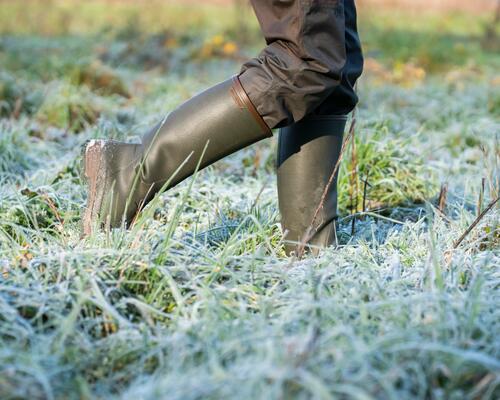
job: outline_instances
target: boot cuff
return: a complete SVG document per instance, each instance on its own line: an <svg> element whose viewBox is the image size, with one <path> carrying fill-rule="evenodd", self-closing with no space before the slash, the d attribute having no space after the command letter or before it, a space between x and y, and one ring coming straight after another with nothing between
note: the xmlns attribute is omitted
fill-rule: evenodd
<svg viewBox="0 0 500 400"><path fill-rule="evenodd" d="M257 122L262 129L262 131L270 137L272 136L272 131L258 112L245 91L240 81L238 76L233 76L233 84L231 90L231 94L236 103L240 108L244 108L248 109L251 114Z"/></svg>

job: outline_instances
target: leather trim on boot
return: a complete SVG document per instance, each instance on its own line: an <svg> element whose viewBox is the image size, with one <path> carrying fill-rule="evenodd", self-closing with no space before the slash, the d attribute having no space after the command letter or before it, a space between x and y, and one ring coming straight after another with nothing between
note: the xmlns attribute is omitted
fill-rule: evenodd
<svg viewBox="0 0 500 400"><path fill-rule="evenodd" d="M243 87L237 75L232 78L233 84L231 88L231 95L237 104L241 109L245 108L249 110L251 114L265 133L270 137L272 136L272 130L268 126L260 115L248 96Z"/></svg>

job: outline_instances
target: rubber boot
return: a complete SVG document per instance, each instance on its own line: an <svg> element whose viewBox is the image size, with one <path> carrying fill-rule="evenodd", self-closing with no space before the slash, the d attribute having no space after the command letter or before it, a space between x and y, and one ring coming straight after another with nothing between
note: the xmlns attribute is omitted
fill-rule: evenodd
<svg viewBox="0 0 500 400"><path fill-rule="evenodd" d="M337 192L338 171L326 195L324 203L313 224L314 214L320 204L325 189L339 159L342 146L343 135L346 124L347 117L343 115L336 116L310 116L299 122L281 129L279 134L278 155L277 159L278 165L277 177L278 183L278 196L282 228L285 235L285 249L288 255L299 255L303 250L310 251L314 254L318 254L320 248L326 247L334 243L336 238Z"/></svg>
<svg viewBox="0 0 500 400"><path fill-rule="evenodd" d="M151 200L160 189L171 188L194 173L198 165L202 169L222 158L240 149L272 135L271 131L259 115L246 94L237 76L211 88L192 98L170 113L162 122L143 137L141 144L130 144L114 141L95 140L88 142L84 148L83 169L88 186L88 194L87 205L82 219L84 235L88 235L96 228L108 227L112 228L130 224L139 211Z"/></svg>

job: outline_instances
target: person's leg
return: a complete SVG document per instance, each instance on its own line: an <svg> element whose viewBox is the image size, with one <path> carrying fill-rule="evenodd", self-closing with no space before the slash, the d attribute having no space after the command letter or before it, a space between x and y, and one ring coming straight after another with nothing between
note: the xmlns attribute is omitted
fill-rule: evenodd
<svg viewBox="0 0 500 400"><path fill-rule="evenodd" d="M340 85L335 88L328 98L303 120L281 129L279 134L278 163L277 179L279 203L283 230L286 234L285 247L288 254L304 251L301 245L306 245L315 253L322 247L335 243L336 233L337 199L337 186L338 170L326 193L324 193L339 158L346 121L346 115L353 110L358 100L354 89L355 83L361 74L363 65L363 59L357 30L355 5L353 0L344 0L345 28L345 42L347 61L344 67ZM317 210L316 220L312 221ZM322 200L323 204L318 208Z"/></svg>
<svg viewBox="0 0 500 400"><path fill-rule="evenodd" d="M102 141L92 142L86 146L84 156L84 172L89 184L89 196L83 220L85 233L89 233L98 221L105 221L112 227L130 223L141 206L147 203L172 175L187 157L192 156L170 183L170 187L193 173L206 142L210 142L201 164L202 168L256 141L269 136L272 128L302 119L328 97L341 80L346 58L344 40L344 23L343 0L254 0L253 4L262 26L268 45L261 55L245 64L239 77L216 86L188 101L169 115L164 124L145 136L141 145Z"/></svg>
<svg viewBox="0 0 500 400"><path fill-rule="evenodd" d="M240 77L242 84L259 113L270 127L283 127L299 121L311 113L329 97L342 81L343 73L347 60L345 37L345 25L344 0L251 0L268 46L258 56L243 65Z"/></svg>

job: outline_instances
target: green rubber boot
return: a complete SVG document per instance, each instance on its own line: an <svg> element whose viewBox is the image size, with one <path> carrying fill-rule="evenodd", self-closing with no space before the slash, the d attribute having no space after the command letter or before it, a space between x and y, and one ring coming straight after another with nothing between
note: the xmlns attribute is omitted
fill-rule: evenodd
<svg viewBox="0 0 500 400"><path fill-rule="evenodd" d="M278 187L278 196L282 228L285 235L285 248L288 255L301 253L303 248L317 254L320 248L326 247L334 243L336 238L337 188L338 171L332 184L327 192L324 204L312 226L314 214L320 203L327 184L340 156L347 117L343 115L337 116L311 116L299 122L280 130L278 149L278 169L277 173Z"/></svg>
<svg viewBox="0 0 500 400"><path fill-rule="evenodd" d="M162 187L169 188L177 184L194 173L205 148L206 150L200 164L201 169L238 150L272 135L271 131L259 115L246 94L237 76L207 90L189 100L173 111L158 125L142 138L142 144L128 144L116 141L92 140L85 145L83 153L83 172L88 184L88 193L87 204L82 217L84 235L88 235L104 226L112 228L130 224L138 213L154 196Z"/></svg>

